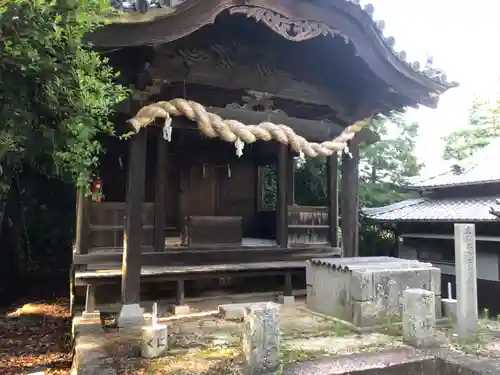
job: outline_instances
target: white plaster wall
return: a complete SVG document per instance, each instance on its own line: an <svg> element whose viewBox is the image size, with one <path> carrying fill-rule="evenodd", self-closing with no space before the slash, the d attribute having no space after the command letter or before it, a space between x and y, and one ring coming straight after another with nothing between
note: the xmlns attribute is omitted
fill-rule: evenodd
<svg viewBox="0 0 500 375"><path fill-rule="evenodd" d="M500 281L499 266L499 258L498 254L489 252L483 252L479 251L476 255L477 277L479 279L491 281ZM454 264L431 261L433 265L440 268L442 274L455 276L455 268ZM417 259L417 250L404 246L400 246L399 256L404 259Z"/></svg>
<svg viewBox="0 0 500 375"><path fill-rule="evenodd" d="M478 279L490 281L499 281L499 272L498 255L491 253L479 253L476 255L477 277ZM435 266L441 269L442 274L455 276L455 267L454 265L436 262L432 262Z"/></svg>
<svg viewBox="0 0 500 375"><path fill-rule="evenodd" d="M404 259L408 259L417 260L417 251L414 249L403 246L400 246L399 251L399 257Z"/></svg>

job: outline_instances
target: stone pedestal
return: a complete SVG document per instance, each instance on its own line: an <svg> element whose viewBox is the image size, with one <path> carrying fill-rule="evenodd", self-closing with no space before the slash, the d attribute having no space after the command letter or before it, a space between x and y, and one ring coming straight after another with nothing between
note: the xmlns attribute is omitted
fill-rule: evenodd
<svg viewBox="0 0 500 375"><path fill-rule="evenodd" d="M408 289L403 292L403 309L402 313L403 335L403 341L407 344L419 347L432 346L435 342L435 335L434 337L436 323L435 306L435 296L433 292L421 289Z"/></svg>
<svg viewBox="0 0 500 375"><path fill-rule="evenodd" d="M243 333L243 349L246 359L248 368L254 373L273 373L278 369L280 362L280 344L279 321L279 313L280 305L270 302L254 304L245 307L245 311Z"/></svg>
<svg viewBox="0 0 500 375"><path fill-rule="evenodd" d="M293 296L289 296L282 295L278 296L278 302L285 307L295 307L295 297Z"/></svg>
<svg viewBox="0 0 500 375"><path fill-rule="evenodd" d="M454 322L456 322L457 316L457 300L455 299L444 299L442 300L443 312L444 316Z"/></svg>
<svg viewBox="0 0 500 375"><path fill-rule="evenodd" d="M144 316L144 311L139 304L129 304L127 305L123 305L117 319L117 323L118 327L139 326L143 326L145 321Z"/></svg>
<svg viewBox="0 0 500 375"><path fill-rule="evenodd" d="M145 358L156 358L162 356L166 351L168 347L167 337L167 326L163 324L158 325L146 326L142 328L141 343L141 356Z"/></svg>

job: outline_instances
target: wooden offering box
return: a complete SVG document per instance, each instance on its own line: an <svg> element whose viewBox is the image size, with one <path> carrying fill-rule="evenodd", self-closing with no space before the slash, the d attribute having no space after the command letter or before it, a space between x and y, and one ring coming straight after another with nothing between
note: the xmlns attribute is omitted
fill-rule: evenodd
<svg viewBox="0 0 500 375"><path fill-rule="evenodd" d="M182 243L186 246L213 245L242 245L242 217L236 216L190 216L186 218L182 236Z"/></svg>

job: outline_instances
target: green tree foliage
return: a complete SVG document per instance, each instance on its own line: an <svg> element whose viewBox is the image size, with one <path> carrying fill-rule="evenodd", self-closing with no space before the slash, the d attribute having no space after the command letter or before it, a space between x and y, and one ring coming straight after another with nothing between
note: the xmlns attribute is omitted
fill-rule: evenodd
<svg viewBox="0 0 500 375"><path fill-rule="evenodd" d="M370 129L381 135L381 140L373 145L362 147L360 154L360 206L373 207L387 205L407 198L412 195L404 191L398 186L405 183L409 177L417 175L422 167L415 155L416 140L419 128L417 123L407 121L402 113L393 113L390 118L381 116L371 121ZM326 163L324 158L307 158L302 161L298 160L296 175L296 203L303 205L325 205L326 199Z"/></svg>
<svg viewBox="0 0 500 375"><path fill-rule="evenodd" d="M375 207L387 205L411 197L410 193L404 191L399 187L405 184L409 178L418 175L423 165L419 163L415 154L416 142L418 135L419 127L418 123L408 121L402 113L394 113L389 117L379 116L371 122L370 129L381 135L381 140L373 145L362 147L360 155L360 176L361 180L360 191L360 206Z"/></svg>
<svg viewBox="0 0 500 375"><path fill-rule="evenodd" d="M311 206L322 206L326 205L327 188L326 171L326 159L323 157L319 157L315 158L306 158L303 160L297 159L295 179L295 196L297 204Z"/></svg>
<svg viewBox="0 0 500 375"><path fill-rule="evenodd" d="M500 136L500 101L487 101L476 99L469 110L468 126L462 129L457 130L442 138L445 144L443 155L444 159L449 160L461 160L470 156L476 151L482 148L490 143L492 139Z"/></svg>
<svg viewBox="0 0 500 375"><path fill-rule="evenodd" d="M117 74L106 63L106 59L91 49L89 44L84 41L84 36L103 24L101 15L109 10L100 1L85 0L85 10L73 4L41 0L18 0L0 4L0 100L2 104L0 111L0 161L4 178L12 177L24 166L29 165L47 176L56 176L67 181L74 181L80 186L86 186L98 161L98 156L103 150L96 137L100 133L114 133L110 118L114 107L126 98L127 90L114 82Z"/></svg>

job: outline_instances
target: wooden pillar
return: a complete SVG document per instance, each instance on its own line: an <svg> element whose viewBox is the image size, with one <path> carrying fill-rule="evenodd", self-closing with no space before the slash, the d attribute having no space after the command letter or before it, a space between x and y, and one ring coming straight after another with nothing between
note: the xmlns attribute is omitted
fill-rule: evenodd
<svg viewBox="0 0 500 375"><path fill-rule="evenodd" d="M290 205L294 205L295 201L295 161L293 155L294 154L290 151L288 154L287 163L287 204Z"/></svg>
<svg viewBox="0 0 500 375"><path fill-rule="evenodd" d="M75 254L87 254L90 246L89 242L90 226L90 210L92 202L90 197L86 197L83 190L79 189L77 192L76 222L75 235Z"/></svg>
<svg viewBox="0 0 500 375"><path fill-rule="evenodd" d="M400 249L401 243L400 244L401 238L401 228L397 226L397 223L393 231L395 239L394 246L394 250L388 255L390 256L399 258Z"/></svg>
<svg viewBox="0 0 500 375"><path fill-rule="evenodd" d="M145 193L146 163L146 145L147 143L146 128L140 130L138 134L133 135L130 141L130 145L128 163L128 176L126 198L126 210L122 267L122 304L134 304L140 302L140 283L142 246L143 224L142 220L143 216L143 202Z"/></svg>
<svg viewBox="0 0 500 375"><path fill-rule="evenodd" d="M176 306L181 306L185 305L185 283L183 279L180 279L176 281L177 285L176 292Z"/></svg>
<svg viewBox="0 0 500 375"><path fill-rule="evenodd" d="M359 144L355 143L349 144L349 150L352 156L343 153L342 158L341 205L342 248L344 256L349 257L358 256L358 235L359 231L358 224L358 206L359 184L359 173L358 169L359 163Z"/></svg>
<svg viewBox="0 0 500 375"><path fill-rule="evenodd" d="M280 143L279 145L277 169L277 200L276 204L277 230L276 239L281 248L286 248L288 245L287 220L288 222L287 213L287 172L288 146Z"/></svg>
<svg viewBox="0 0 500 375"><path fill-rule="evenodd" d="M339 233L338 229L339 221L338 196L338 155L335 153L327 158L327 166L326 170L327 180L327 194L329 227L328 238L329 242L332 247L339 247Z"/></svg>
<svg viewBox="0 0 500 375"><path fill-rule="evenodd" d="M284 292L284 296L293 296L293 291L292 274L290 270L285 273Z"/></svg>
<svg viewBox="0 0 500 375"><path fill-rule="evenodd" d="M163 138L161 128L157 135L157 150L155 178L156 178L155 185L155 195L154 218L154 248L156 252L164 251L165 245L166 212L166 195L167 173L168 164L167 157L167 141Z"/></svg>

